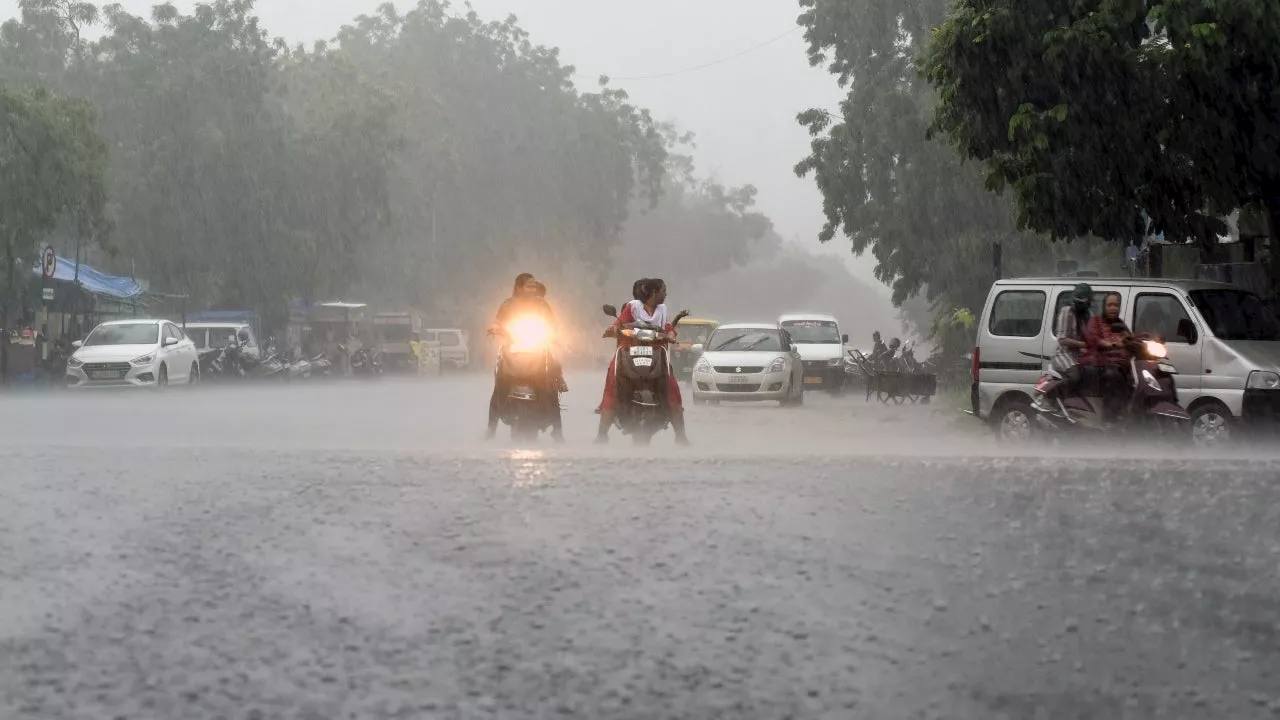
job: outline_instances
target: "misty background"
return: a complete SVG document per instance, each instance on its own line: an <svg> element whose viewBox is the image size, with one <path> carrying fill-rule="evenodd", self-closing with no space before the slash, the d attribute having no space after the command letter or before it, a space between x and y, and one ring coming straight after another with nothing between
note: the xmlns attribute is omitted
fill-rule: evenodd
<svg viewBox="0 0 1280 720"><path fill-rule="evenodd" d="M558 147L513 173L519 149L554 128L536 127L505 151L479 137L461 138L430 126L441 103L472 105L443 111L455 123L468 111L497 123L508 137L539 121L523 105L522 89L497 83L477 102L479 77L464 76L494 57L427 57L413 44L433 39L387 20L375 0L222 2L228 46L189 45L155 30L193 17L197 2L177 2L157 16L150 1L127 0L114 15L103 4L95 22L60 28L66 44L106 43L91 50L101 67L87 69L71 49L62 68L52 68L49 28L19 28L21 13L14 0L0 0L0 16L11 17L0 68L8 77L33 77L60 94L96 96L111 151L113 234L85 258L109 271L147 276L154 289L190 293L210 306L280 302L275 284L314 300L343 299L420 308L440 322L477 327L486 320L518 271L528 269L546 280L558 310L585 330L599 324L598 304L624 300L635 277L660 275L671 287L670 303L724 321L766 319L785 311L810 310L835 313L859 345L875 329L902 331L887 289L872 277L870 260L852 257L845 242L821 245L822 203L811 179L796 177L793 167L807 153L809 137L795 116L807 107L835 106L842 93L825 69L809 67L794 5L760 0L713 0L692 4L663 0L640 7L571 0L543 3L484 0L472 3L480 27L518 15L507 41L536 57L535 45L554 47L577 93L598 94L600 74L629 96L603 102L650 118L649 130L663 137L661 193L647 193L645 173L635 173L624 207L617 207L621 185L604 195L539 198L548 167L582 175L572 193L600 183L583 158L568 160ZM232 137L265 112L291 115L285 135L299 133L310 165L276 160L248 175L277 174L286 199L237 176L249 156L228 162L227 153L273 156L281 137ZM244 97L243 75L224 74L230 47L244 52L259 106L243 114L225 109ZM309 221L273 217L253 228L235 215L278 214L270 204ZM236 15L260 18L261 42L245 40ZM286 234L294 251L262 255L254 243L278 244ZM135 66L146 56L169 64L147 77ZM352 176L313 188L303 181L334 175L339 167ZM442 17L463 18L469 6L438 7ZM318 255L335 253L346 261L321 269ZM399 2L393 15L402 23L416 4ZM636 166L657 159L629 144ZM158 85L171 93L159 107L153 94ZM274 38L286 41L266 63ZM495 207L510 215L496 226ZM69 236L54 244L68 253ZM563 248L547 237L566 236ZM608 224L620 218L615 238Z"/></svg>

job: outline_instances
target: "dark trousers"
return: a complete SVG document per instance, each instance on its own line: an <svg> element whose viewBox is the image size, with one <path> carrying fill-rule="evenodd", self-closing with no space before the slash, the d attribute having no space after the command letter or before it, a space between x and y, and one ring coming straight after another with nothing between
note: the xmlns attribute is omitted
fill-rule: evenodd
<svg viewBox="0 0 1280 720"><path fill-rule="evenodd" d="M562 377L562 367L556 358L552 357L548 359L549 371L549 385L546 389L548 401L548 410L551 414L551 422L553 431L558 432L562 430L562 422L559 398L557 391ZM496 431L500 418L501 401L506 397L510 390L508 385L500 373L495 373L494 382L494 387L489 405L488 428L490 432Z"/></svg>

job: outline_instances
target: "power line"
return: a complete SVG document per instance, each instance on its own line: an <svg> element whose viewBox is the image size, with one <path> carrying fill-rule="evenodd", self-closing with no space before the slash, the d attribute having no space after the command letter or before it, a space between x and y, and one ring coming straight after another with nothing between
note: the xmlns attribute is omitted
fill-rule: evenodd
<svg viewBox="0 0 1280 720"><path fill-rule="evenodd" d="M668 78L702 70L728 62L765 47L785 38L802 29L801 26L796 26L780 34L731 55L706 63L680 70L668 72L624 77L615 77L606 75L610 81L629 81ZM581 78L585 79L589 76L576 75Z"/></svg>

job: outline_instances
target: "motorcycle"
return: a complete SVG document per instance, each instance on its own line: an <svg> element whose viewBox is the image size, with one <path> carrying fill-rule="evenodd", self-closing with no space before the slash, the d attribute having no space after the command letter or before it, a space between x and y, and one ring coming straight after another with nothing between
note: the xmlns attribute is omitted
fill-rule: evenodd
<svg viewBox="0 0 1280 720"><path fill-rule="evenodd" d="M631 436L636 445L648 445L654 435L668 427L670 423L669 409L664 397L667 390L667 377L672 372L664 329L648 323L634 322L623 326L619 332L634 343L629 347L619 347L615 357L615 375L618 403L614 423L623 433ZM617 318L617 309L610 304L602 307L607 316Z"/></svg>
<svg viewBox="0 0 1280 720"><path fill-rule="evenodd" d="M383 374L383 365L381 355L378 351L365 348L361 348L352 353L351 358L351 369L353 374L374 376Z"/></svg>
<svg viewBox="0 0 1280 720"><path fill-rule="evenodd" d="M543 431L551 427L559 406L559 394L554 386L551 370L551 331L544 319L534 316L525 316L488 331L490 335L500 338L504 345L495 365L495 379L508 391L499 401L499 416L502 422L511 427L512 440L534 440Z"/></svg>
<svg viewBox="0 0 1280 720"><path fill-rule="evenodd" d="M1190 421L1190 415L1179 405L1173 377L1178 371L1167 359L1167 350L1163 342L1148 335L1128 336L1125 343L1130 356L1127 379L1129 390L1120 414L1125 425L1161 429L1172 427L1177 428ZM1045 429L1055 432L1074 430L1113 432L1116 425L1103 420L1104 399L1095 393L1086 396L1075 394L1065 398L1057 391L1063 383L1063 375L1050 366L1036 385L1033 406L1038 424Z"/></svg>

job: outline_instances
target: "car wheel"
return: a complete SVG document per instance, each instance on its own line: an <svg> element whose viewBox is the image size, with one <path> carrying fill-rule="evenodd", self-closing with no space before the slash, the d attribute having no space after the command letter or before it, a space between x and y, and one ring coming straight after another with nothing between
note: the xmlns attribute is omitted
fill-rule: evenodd
<svg viewBox="0 0 1280 720"><path fill-rule="evenodd" d="M192 363L189 373L188 380L188 388L195 388L200 384L201 380L200 370L197 363Z"/></svg>
<svg viewBox="0 0 1280 720"><path fill-rule="evenodd" d="M162 390L166 388L168 384L168 378L167 367L162 364L159 369L157 377L156 390Z"/></svg>
<svg viewBox="0 0 1280 720"><path fill-rule="evenodd" d="M1025 442L1031 440L1035 433L1035 422L1032 409L1028 403L1022 400L1009 400L1002 404L1000 409L993 419L992 423L993 429L998 439L1010 442Z"/></svg>
<svg viewBox="0 0 1280 720"><path fill-rule="evenodd" d="M1208 402L1198 406L1191 414L1190 424L1193 443L1202 448L1218 447L1230 441L1234 419L1228 409L1219 402Z"/></svg>

